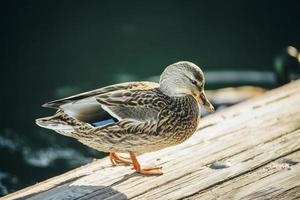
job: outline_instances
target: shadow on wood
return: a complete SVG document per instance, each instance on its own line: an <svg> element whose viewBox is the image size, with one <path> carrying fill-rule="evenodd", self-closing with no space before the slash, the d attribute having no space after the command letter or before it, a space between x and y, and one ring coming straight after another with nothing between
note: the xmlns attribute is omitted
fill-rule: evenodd
<svg viewBox="0 0 300 200"><path fill-rule="evenodd" d="M65 185L61 187L58 187L52 190L45 196L45 194L43 193L26 196L25 196L20 199L27 199L29 198L33 200L38 199L73 199L77 198L77 195L71 195L80 193L83 195L87 195L91 193L92 192L98 192L94 195L89 195L89 198L105 199L116 196L119 197L116 199L127 199L126 195L117 191L112 188L108 186L89 186L83 185L77 186L69 185ZM66 186L70 192L67 194L65 194L61 191L65 190ZM97 194L101 192L101 195Z"/></svg>

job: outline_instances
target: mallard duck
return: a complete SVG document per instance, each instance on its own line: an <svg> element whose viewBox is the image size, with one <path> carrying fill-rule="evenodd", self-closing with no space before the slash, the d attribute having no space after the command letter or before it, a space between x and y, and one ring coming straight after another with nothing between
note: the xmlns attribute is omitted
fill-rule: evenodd
<svg viewBox="0 0 300 200"><path fill-rule="evenodd" d="M58 109L55 115L48 117L37 119L36 122L39 126L53 130L63 135L72 137L84 144L99 151L105 152L109 152L111 161L114 165L119 163L132 164L134 169L141 174L159 175L163 173L160 167L142 167L135 156L147 152L156 151L163 148L179 144L185 141L196 131L200 118L200 105L210 112L214 112L214 108L207 98L204 91L205 78L201 69L196 65L190 62L183 61L167 66L160 77L159 83L149 82L130 82L112 85L76 95L46 103L42 106ZM129 157L122 157L116 153L129 153Z"/></svg>

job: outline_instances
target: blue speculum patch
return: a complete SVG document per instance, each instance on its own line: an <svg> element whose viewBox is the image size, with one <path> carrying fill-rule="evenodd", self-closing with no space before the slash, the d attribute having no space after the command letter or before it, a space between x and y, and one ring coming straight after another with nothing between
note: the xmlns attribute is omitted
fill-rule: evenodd
<svg viewBox="0 0 300 200"><path fill-rule="evenodd" d="M92 123L92 125L96 127L103 126L109 123L115 122L114 119L108 119L104 120L97 122Z"/></svg>

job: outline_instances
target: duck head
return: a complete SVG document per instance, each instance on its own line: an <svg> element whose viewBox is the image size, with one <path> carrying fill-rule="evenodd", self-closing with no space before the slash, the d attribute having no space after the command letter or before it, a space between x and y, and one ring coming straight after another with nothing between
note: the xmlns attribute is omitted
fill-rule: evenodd
<svg viewBox="0 0 300 200"><path fill-rule="evenodd" d="M192 62L185 61L181 61L168 66L167 66L160 77L160 88L162 92L169 96L181 96L190 95L194 97L198 103L202 106L209 112L213 112L214 108L206 96L204 91L205 79L204 74L200 68Z"/></svg>

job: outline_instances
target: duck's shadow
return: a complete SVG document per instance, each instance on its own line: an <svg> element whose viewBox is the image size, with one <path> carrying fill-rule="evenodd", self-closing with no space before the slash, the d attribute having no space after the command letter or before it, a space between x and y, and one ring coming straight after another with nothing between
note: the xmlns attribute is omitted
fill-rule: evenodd
<svg viewBox="0 0 300 200"><path fill-rule="evenodd" d="M68 200L73 199L119 199L117 200L123 199L127 199L127 196L125 194L113 189L113 187L122 183L134 177L141 176L145 176L147 175L142 175L138 173L134 172L135 173L125 175L120 179L108 186L104 186L82 185L78 185L74 184L74 179L56 186L46 191L39 192L20 198L23 199L39 200L41 199L46 200L59 199L61 200L68 199ZM80 180L80 177L76 178Z"/></svg>
<svg viewBox="0 0 300 200"><path fill-rule="evenodd" d="M39 200L65 200L86 199L102 199L113 199L122 200L127 199L126 195L116 190L109 186L100 186L78 185L69 185L71 186L66 186L58 187L51 189L45 192L36 193L32 195L23 197L20 199Z"/></svg>

